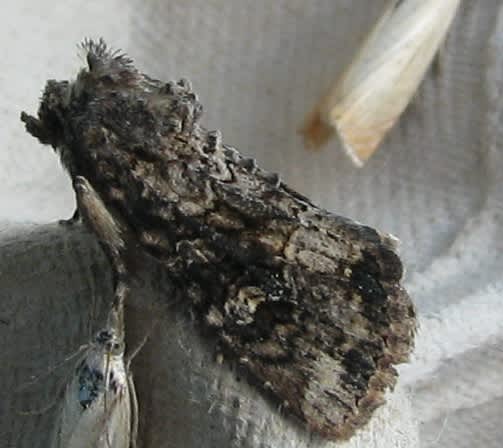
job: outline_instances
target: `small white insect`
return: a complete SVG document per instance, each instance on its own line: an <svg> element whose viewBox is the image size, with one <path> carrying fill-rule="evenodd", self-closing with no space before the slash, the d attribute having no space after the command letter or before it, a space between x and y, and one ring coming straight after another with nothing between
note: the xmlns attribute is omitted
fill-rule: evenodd
<svg viewBox="0 0 503 448"><path fill-rule="evenodd" d="M63 399L58 421L55 427L51 448L130 448L135 446L137 429L137 406L135 390L128 364L124 358L125 343L122 323L122 310L116 311L113 307L107 327L98 332L92 344L77 364ZM121 318L115 319L118 314Z"/></svg>
<svg viewBox="0 0 503 448"><path fill-rule="evenodd" d="M336 131L349 155L357 166L361 166L374 152L386 134L410 102L435 54L442 43L459 6L461 0L391 0L379 20L369 34L352 62L326 96L324 96L307 118L301 131L308 146L319 147L328 141L332 134Z"/></svg>

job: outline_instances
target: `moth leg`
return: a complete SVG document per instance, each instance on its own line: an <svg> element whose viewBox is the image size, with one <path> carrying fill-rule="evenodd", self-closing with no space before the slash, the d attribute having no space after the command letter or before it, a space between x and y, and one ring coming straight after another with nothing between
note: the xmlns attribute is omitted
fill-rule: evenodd
<svg viewBox="0 0 503 448"><path fill-rule="evenodd" d="M62 219L58 221L60 225L67 226L72 226L80 222L80 215L78 207L76 207L75 211L69 219Z"/></svg>
<svg viewBox="0 0 503 448"><path fill-rule="evenodd" d="M47 371L40 375L21 385L14 393L20 393L43 378L48 376L77 356L82 354L82 351L89 346L86 344L81 346L78 350L65 358L60 362L53 366ZM18 410L14 411L19 415L26 416L35 416L44 414L58 404L63 396L65 386L64 382L59 382L56 389L57 390L55 399L50 401L48 404L41 408L33 410Z"/></svg>
<svg viewBox="0 0 503 448"><path fill-rule="evenodd" d="M121 223L119 218L107 206L87 179L81 176L76 176L73 185L76 193L78 209L84 221L88 227L96 236L112 267L114 294L114 308L118 311L121 307L129 291L128 277L128 272L126 260L126 240L125 242L126 229L125 225Z"/></svg>

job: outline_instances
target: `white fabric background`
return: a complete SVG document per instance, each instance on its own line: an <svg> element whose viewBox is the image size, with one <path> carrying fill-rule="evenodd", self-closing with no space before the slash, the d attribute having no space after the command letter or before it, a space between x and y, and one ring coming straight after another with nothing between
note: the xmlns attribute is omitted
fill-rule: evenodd
<svg viewBox="0 0 503 448"><path fill-rule="evenodd" d="M34 113L43 84L47 78L68 79L82 62L76 58L76 44L86 36L103 36L112 46L126 49L142 70L162 79L190 78L205 107L205 125L223 131L224 141L257 158L262 166L281 173L283 179L327 208L397 235L402 241L402 253L408 270L406 284L420 311L421 329L413 362L401 369L403 382L411 387L414 413L420 425L421 445L463 448L473 446L500 447L503 436L503 294L503 155L500 147L503 135L502 99L503 85L503 7L500 0L472 0L463 2L441 54L441 71L429 73L414 101L374 157L363 169L355 169L335 141L321 153L306 152L296 131L307 112L351 58L360 41L383 8L386 0L280 0L276 1L214 0L167 1L74 0L45 2L20 0L3 2L0 34L2 43L0 155L0 220L14 225L23 221L47 222L71 215L74 205L71 187L52 151L42 147L24 131L18 117L21 110Z"/></svg>

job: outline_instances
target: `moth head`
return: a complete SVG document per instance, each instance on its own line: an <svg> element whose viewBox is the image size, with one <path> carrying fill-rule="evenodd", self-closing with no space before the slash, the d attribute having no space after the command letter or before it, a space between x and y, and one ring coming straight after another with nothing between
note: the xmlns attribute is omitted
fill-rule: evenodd
<svg viewBox="0 0 503 448"><path fill-rule="evenodd" d="M95 338L95 342L104 349L104 351L113 355L117 355L123 353L125 347L124 342L117 333L117 332L111 329L106 329L98 332Z"/></svg>
<svg viewBox="0 0 503 448"><path fill-rule="evenodd" d="M68 81L63 81L49 80L46 85L40 104L37 117L34 117L22 112L21 119L25 124L27 131L39 140L42 144L49 144L56 148L62 140L64 131L64 119L68 103L70 85Z"/></svg>
<svg viewBox="0 0 503 448"><path fill-rule="evenodd" d="M27 131L38 139L42 143L51 145L55 148L60 147L64 142L65 122L70 114L72 108L77 108L86 102L98 97L104 92L116 91L134 88L140 83L143 77L135 68L131 60L119 51L111 50L102 39L96 40L86 39L79 45L85 56L87 67L81 70L74 82L49 80L44 90L36 118L23 112L20 119L25 123Z"/></svg>

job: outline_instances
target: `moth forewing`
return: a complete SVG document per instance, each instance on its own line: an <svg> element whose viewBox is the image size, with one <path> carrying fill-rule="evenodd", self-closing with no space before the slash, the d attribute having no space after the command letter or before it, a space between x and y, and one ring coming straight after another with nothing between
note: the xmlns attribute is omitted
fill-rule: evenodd
<svg viewBox="0 0 503 448"><path fill-rule="evenodd" d="M131 377L124 359L124 344L113 330L105 329L99 333L85 355L77 364L64 396L58 420L54 430L53 447L70 448L87 448L91 447L104 448L128 448L134 445L133 437L135 417L135 392Z"/></svg>
<svg viewBox="0 0 503 448"><path fill-rule="evenodd" d="M364 42L354 59L326 96L324 96L308 117L302 129L306 142L309 146L318 147L326 143L335 130L345 149L356 165L361 166L373 153L409 103L417 89L445 36L459 6L460 0L392 0Z"/></svg>

